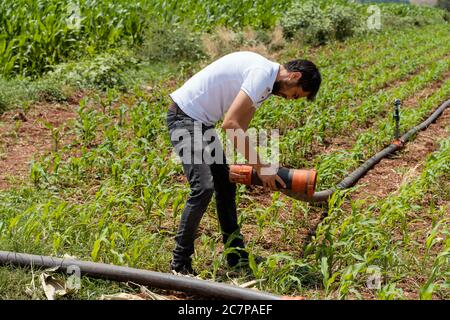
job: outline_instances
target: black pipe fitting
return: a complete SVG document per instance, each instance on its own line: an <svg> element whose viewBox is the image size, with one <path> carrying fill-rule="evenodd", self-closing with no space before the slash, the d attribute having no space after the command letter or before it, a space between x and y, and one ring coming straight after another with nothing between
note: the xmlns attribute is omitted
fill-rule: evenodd
<svg viewBox="0 0 450 320"><path fill-rule="evenodd" d="M395 122L395 128L394 135L394 139L397 140L399 139L399 127L400 117L399 110L401 103L402 102L398 99L395 99L394 104L394 113L393 118Z"/></svg>

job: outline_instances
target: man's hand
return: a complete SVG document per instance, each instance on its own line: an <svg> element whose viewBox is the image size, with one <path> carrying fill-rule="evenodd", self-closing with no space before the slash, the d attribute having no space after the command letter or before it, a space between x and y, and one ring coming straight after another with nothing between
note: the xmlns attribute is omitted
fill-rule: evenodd
<svg viewBox="0 0 450 320"><path fill-rule="evenodd" d="M264 187L273 190L277 190L276 181L280 184L282 188L286 188L287 187L284 181L277 175L275 170L271 169L271 165L255 165L254 168L258 176L262 182ZM265 170L267 172L261 172Z"/></svg>

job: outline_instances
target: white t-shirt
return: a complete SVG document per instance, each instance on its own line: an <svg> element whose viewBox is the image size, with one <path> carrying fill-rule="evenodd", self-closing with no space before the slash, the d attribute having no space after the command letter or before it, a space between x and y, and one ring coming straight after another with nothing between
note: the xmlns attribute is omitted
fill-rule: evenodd
<svg viewBox="0 0 450 320"><path fill-rule="evenodd" d="M207 125L212 125L223 117L224 113L228 110L240 90L243 90L250 98L257 109L262 102L270 96L280 65L267 59L261 55L251 52L237 52L226 55L217 60L200 71L192 77L180 88L169 95L173 101L190 117Z"/></svg>

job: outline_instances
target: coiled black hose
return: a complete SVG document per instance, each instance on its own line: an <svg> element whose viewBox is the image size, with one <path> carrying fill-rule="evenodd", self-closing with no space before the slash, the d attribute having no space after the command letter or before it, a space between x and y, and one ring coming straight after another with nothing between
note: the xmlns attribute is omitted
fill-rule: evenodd
<svg viewBox="0 0 450 320"><path fill-rule="evenodd" d="M341 182L337 184L336 188L332 188L314 193L313 197L307 197L303 194L284 189L280 190L280 191L289 196L298 200L309 202L323 202L328 201L329 197L337 190L341 190L346 189L352 186L382 159L401 148L403 143L407 142L417 132L426 128L439 117L450 104L450 100L447 100L438 108L427 119L404 134L400 139L401 143L397 144L393 143L370 158L363 164L347 176Z"/></svg>

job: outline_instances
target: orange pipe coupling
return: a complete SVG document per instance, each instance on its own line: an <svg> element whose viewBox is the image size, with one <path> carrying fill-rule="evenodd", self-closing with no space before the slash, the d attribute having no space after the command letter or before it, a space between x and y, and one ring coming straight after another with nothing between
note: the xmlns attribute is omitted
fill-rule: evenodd
<svg viewBox="0 0 450 320"><path fill-rule="evenodd" d="M315 191L317 172L313 169L309 170L295 169L291 169L280 167L277 172L277 175L280 176L286 185L287 189L306 195L309 198L313 196ZM232 183L239 183L249 185L262 185L262 182L256 172L250 165L230 165L230 171L229 178ZM277 185L281 190L281 187L277 181Z"/></svg>

